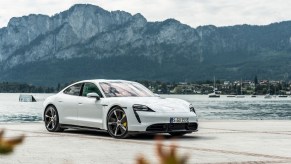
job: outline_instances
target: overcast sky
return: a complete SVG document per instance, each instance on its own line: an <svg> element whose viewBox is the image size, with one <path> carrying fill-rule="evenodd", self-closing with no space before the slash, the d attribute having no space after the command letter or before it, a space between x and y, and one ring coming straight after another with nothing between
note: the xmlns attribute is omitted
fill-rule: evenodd
<svg viewBox="0 0 291 164"><path fill-rule="evenodd" d="M140 13L145 16L146 19L150 21L160 21L169 18L174 18L193 27L212 24L218 26L222 26L240 24L256 24L260 25L287 20L291 20L291 0L0 0L0 27L6 26L11 17L17 17L33 13L36 14L42 14L51 15L66 10L74 4L79 3L88 3L97 5L109 11L118 10L123 10L131 13L132 14Z"/></svg>

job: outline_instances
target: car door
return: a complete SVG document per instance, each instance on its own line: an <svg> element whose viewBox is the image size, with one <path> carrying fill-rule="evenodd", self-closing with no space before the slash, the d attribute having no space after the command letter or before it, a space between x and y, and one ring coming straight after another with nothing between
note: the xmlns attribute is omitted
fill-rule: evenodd
<svg viewBox="0 0 291 164"><path fill-rule="evenodd" d="M59 97L58 95L57 102L58 111L60 119L60 123L62 124L77 125L78 123L78 100L80 97L81 90L83 83L79 83L71 86L64 90Z"/></svg>
<svg viewBox="0 0 291 164"><path fill-rule="evenodd" d="M102 117L102 110L103 106L102 105L103 97L98 87L93 83L88 82L84 84L80 98L78 101L78 121L81 126L84 126L98 128L102 128L102 122L103 124ZM97 93L100 97L100 99L86 97L88 93Z"/></svg>

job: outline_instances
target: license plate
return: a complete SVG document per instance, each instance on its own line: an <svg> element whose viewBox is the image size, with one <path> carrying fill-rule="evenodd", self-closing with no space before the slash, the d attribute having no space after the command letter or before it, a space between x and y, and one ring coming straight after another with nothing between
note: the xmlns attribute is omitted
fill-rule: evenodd
<svg viewBox="0 0 291 164"><path fill-rule="evenodd" d="M189 118L179 118L173 117L175 118L170 118L170 123L188 123L189 122Z"/></svg>

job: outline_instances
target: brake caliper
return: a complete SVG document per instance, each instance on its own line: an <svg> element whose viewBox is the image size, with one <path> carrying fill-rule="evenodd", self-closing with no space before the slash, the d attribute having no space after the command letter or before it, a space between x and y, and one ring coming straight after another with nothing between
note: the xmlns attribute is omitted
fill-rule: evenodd
<svg viewBox="0 0 291 164"><path fill-rule="evenodd" d="M125 128L127 126L127 122L123 122L125 123L122 123ZM123 117L125 117L125 114L123 114Z"/></svg>

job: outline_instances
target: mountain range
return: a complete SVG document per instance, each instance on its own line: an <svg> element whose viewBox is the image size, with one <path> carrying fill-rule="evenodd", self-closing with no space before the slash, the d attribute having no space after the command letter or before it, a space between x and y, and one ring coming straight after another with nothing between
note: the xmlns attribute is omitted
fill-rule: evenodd
<svg viewBox="0 0 291 164"><path fill-rule="evenodd" d="M280 22L262 26L252 25L241 25L221 27L210 25L193 28L174 19L169 19L159 22L149 22L140 13L133 15L123 11L107 11L97 6L86 4L77 4L67 10L52 16L31 14L27 16L11 18L7 26L0 29L0 81L7 81L24 82L39 85L51 85L84 79L103 78L117 79L140 80L185 81L196 81L210 79L214 76L218 79L232 80L237 79L253 79L256 74L259 78L272 79L287 79L291 69L291 21Z"/></svg>

